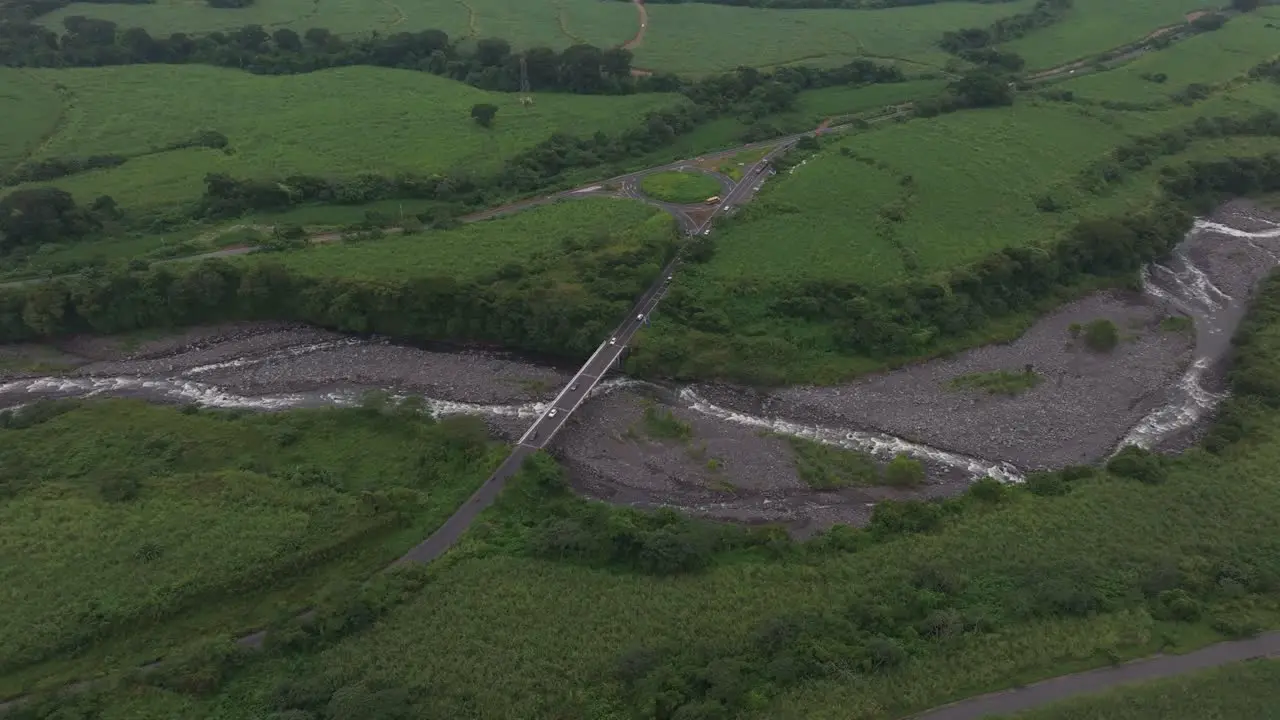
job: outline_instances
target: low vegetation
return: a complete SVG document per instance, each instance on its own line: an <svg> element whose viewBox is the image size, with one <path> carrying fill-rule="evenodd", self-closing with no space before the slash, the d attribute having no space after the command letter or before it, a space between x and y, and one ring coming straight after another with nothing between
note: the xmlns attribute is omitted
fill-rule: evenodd
<svg viewBox="0 0 1280 720"><path fill-rule="evenodd" d="M794 437L786 437L793 451L796 468L801 480L815 490L829 490L852 486L871 486L883 484L883 476L881 468L874 458L865 453L835 447L825 444Z"/></svg>
<svg viewBox="0 0 1280 720"><path fill-rule="evenodd" d="M1119 330L1113 321L1106 319L1096 319L1085 324L1077 330L1073 327L1073 334L1079 334L1087 347L1095 352L1103 353L1112 351L1118 344L1120 340Z"/></svg>
<svg viewBox="0 0 1280 720"><path fill-rule="evenodd" d="M661 408L654 404L646 404L644 408L642 424L645 434L651 438L663 440L674 440L687 442L693 436L691 424L679 419L669 410Z"/></svg>
<svg viewBox="0 0 1280 720"><path fill-rule="evenodd" d="M976 391L994 395L1018 395L1039 385L1044 380L1030 365L1020 371L999 370L973 373L957 376L951 380L950 385L954 389Z"/></svg>
<svg viewBox="0 0 1280 720"><path fill-rule="evenodd" d="M700 203L721 193L720 183L713 177L701 173L691 172L663 172L645 176L641 182L641 190L650 197L663 201L682 204Z"/></svg>
<svg viewBox="0 0 1280 720"><path fill-rule="evenodd" d="M1174 333L1193 333L1195 329L1195 324L1193 319L1187 316L1178 315L1167 317L1161 320L1160 325L1162 331Z"/></svg>
<svg viewBox="0 0 1280 720"><path fill-rule="evenodd" d="M0 542L12 550L0 564L5 611L0 628L0 669L7 673L53 657L72 655L128 633L141 635L175 616L214 612L225 633L263 623L264 598L290 604L325 582L366 578L444 520L488 473L502 451L491 447L483 424L469 417L434 423L410 405L380 409L297 411L264 415L153 406L133 401L40 403L0 417ZM242 617L224 618L220 604L241 608Z"/></svg>

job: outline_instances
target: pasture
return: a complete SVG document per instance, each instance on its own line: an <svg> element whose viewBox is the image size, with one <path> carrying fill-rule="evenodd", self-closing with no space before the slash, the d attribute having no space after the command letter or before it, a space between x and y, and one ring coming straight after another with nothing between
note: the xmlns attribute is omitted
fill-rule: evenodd
<svg viewBox="0 0 1280 720"><path fill-rule="evenodd" d="M1065 181L1124 139L1122 132L1098 119L1078 114L1071 106L1021 104L1012 108L971 112L893 124L832 141L820 154L772 181L759 202L721 230L708 274L720 280L826 278L873 283L896 279L911 273L941 272L1002 247L1037 242L1073 221L1074 212L1047 214L1036 209L1036 196Z"/></svg>
<svg viewBox="0 0 1280 720"><path fill-rule="evenodd" d="M1208 9L1219 4L1202 0L1127 0L1121 3L1110 0L1074 0L1074 6L1061 22L1034 31L1026 36L1004 44L1000 48L1017 53L1025 58L1029 69L1046 69L1094 55L1140 40L1161 28L1183 24L1188 13Z"/></svg>
<svg viewBox="0 0 1280 720"><path fill-rule="evenodd" d="M1067 90L1084 99L1145 103L1167 102L1176 94L1193 84L1216 86L1244 76L1258 63L1280 53L1280 8L1269 7L1233 18L1220 30L1199 34L1160 50L1150 51L1114 69L1071 79L1055 85L1055 89Z"/></svg>
<svg viewBox="0 0 1280 720"><path fill-rule="evenodd" d="M56 129L61 110L61 102L56 92L50 87L36 79L30 72L8 68L0 68L0 118L5 118L4 132L0 134L0 176L4 175L29 156L39 151L48 136Z"/></svg>
<svg viewBox="0 0 1280 720"><path fill-rule="evenodd" d="M1016 0L1006 3L945 2L925 6L866 10L777 10L690 3L648 6L649 24L642 43L633 49L636 65L655 70L693 74L727 71L739 66L767 67L803 62L817 64L843 62L856 57L902 60L909 70L943 65L948 57L935 46L943 31L982 25L1030 7L1033 0ZM60 27L64 18L75 15L113 20L123 27L142 26L154 34L224 30L256 23L269 30L286 26L300 32L320 26L341 33L393 32L439 29L456 38L502 37L517 48L544 46L560 48L583 42L603 47L619 46L632 39L640 28L635 6L615 0L558 0L554 3L514 3L509 0L369 0L337 4L298 0L261 0L245 9L216 9L182 0L162 0L152 5L75 3L39 19L45 25Z"/></svg>
<svg viewBox="0 0 1280 720"><path fill-rule="evenodd" d="M1099 696L1081 698L1062 702L1043 709L1014 715L1008 720L1205 720L1211 718L1226 720L1268 720L1280 705L1280 661L1259 659L1229 665L1184 676L1147 682L1140 685L1117 689Z"/></svg>
<svg viewBox="0 0 1280 720"><path fill-rule="evenodd" d="M241 612L219 618L226 633L251 626L276 609L261 601L274 590L302 582L277 600L285 601L339 578L362 579L393 559L437 525L486 477L492 462L483 425L464 420L438 424L403 414L392 416L364 410L299 411L245 416L213 411L190 412L133 401L92 401L26 428L0 428L4 499L0 504L0 601L6 609L0 622L0 667L9 671L123 632L144 635L153 624L192 609L223 613L222 602Z"/></svg>
<svg viewBox="0 0 1280 720"><path fill-rule="evenodd" d="M637 694L671 688L672 702L700 689L737 710L712 717L883 720L994 689L1152 652L1188 648L1221 637L1209 626L1247 617L1266 624L1277 620L1275 597L1208 593L1198 620L1158 620L1142 589L1172 573L1189 586L1213 579L1220 568L1274 566L1280 529L1280 499L1273 470L1280 457L1280 432L1269 422L1256 442L1219 460L1200 452L1173 461L1165 484L1153 486L1105 474L1073 481L1060 497L1007 490L988 500L970 499L926 533L840 533L803 547L777 541L770 552L726 552L704 571L657 577L633 571L585 567L571 560L535 559L511 530L511 520L543 517L519 506L534 490L512 486L430 583L373 628L315 654L262 660L208 701L156 690L120 698L135 718L247 719L273 706L286 679L327 678L331 688L366 682L398 688L444 717L503 718L626 717L637 702L618 678L634 679ZM833 627L875 625L867 643L901 632L892 666L860 670L854 660L865 646L844 645L844 637L805 629L822 623L828 617ZM707 677L705 685L680 678Z"/></svg>
<svg viewBox="0 0 1280 720"><path fill-rule="evenodd" d="M645 176L641 181L641 189L645 195L660 200L673 203L686 204L700 203L713 196L719 195L721 191L721 184L713 177L698 172L663 172Z"/></svg>
<svg viewBox="0 0 1280 720"><path fill-rule="evenodd" d="M906 71L936 70L946 63L948 56L935 45L944 31L984 25L1032 6L1028 0L1017 0L1008 3L984 4L949 2L920 6L869 10L776 10L693 3L648 5L649 25L643 44L634 49L636 66L688 74L703 74L730 70L741 65L764 67L792 64L833 64L859 57L902 61Z"/></svg>
<svg viewBox="0 0 1280 720"><path fill-rule="evenodd" d="M77 15L111 20L123 27L140 26L155 34L207 32L258 24L269 30L289 28L301 33L316 26L341 34L412 32L437 28L456 38L500 37L519 47L546 46L562 48L581 41L604 47L619 45L632 37L638 28L637 11L629 3L592 0L559 0L554 3L513 3L508 0L361 0L338 3L309 0L260 0L245 8L225 9L179 0L161 0L151 5L108 5L92 3L73 3L39 19L44 25L60 28L64 18Z"/></svg>
<svg viewBox="0 0 1280 720"><path fill-rule="evenodd" d="M390 236L376 240L328 244L267 256L307 275L398 280L431 277L450 277L466 281L511 265L546 264L551 270L566 246L608 244L629 248L671 236L674 221L669 215L637 202L597 198L559 202L507 216L469 224L450 230L429 231L408 236Z"/></svg>
<svg viewBox="0 0 1280 720"><path fill-rule="evenodd" d="M295 76L257 76L233 70L196 66L145 65L120 67L32 71L28 74L48 87L60 86L67 97L64 122L35 155L35 159L107 153L140 154L208 128L223 133L231 141L227 152L199 147L135 157L120 167L74 175L55 182L83 200L109 193L125 207L164 205L199 198L206 173L219 172L238 177L281 177L297 173L345 177L359 173L429 172L462 169L478 174L497 170L504 159L545 139L555 131L583 134L613 129L650 111L684 101L675 95L649 94L617 97L540 94L534 107L522 107L515 95L487 92L425 73L355 66ZM491 103L500 107L491 129L479 127L468 114L476 103Z"/></svg>

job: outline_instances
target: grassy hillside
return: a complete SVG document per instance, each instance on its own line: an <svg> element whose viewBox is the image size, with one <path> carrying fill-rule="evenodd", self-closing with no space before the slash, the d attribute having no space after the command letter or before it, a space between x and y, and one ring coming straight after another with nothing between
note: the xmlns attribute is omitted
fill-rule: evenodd
<svg viewBox="0 0 1280 720"><path fill-rule="evenodd" d="M56 128L62 108L62 102L54 90L36 78L32 73L0 68L0 117L5 118L5 132L0 134L0 177L29 156L39 151L46 139Z"/></svg>
<svg viewBox="0 0 1280 720"><path fill-rule="evenodd" d="M1280 8L1262 8L1257 11L1234 18L1218 31L1200 34L1177 43L1163 50L1149 52L1115 69L1070 80L1055 86L1055 89L1068 90L1083 98L1137 103L1166 101L1192 84L1215 85L1243 76L1262 60L1280 54L1280 28L1275 24L1280 18Z"/></svg>
<svg viewBox="0 0 1280 720"><path fill-rule="evenodd" d="M362 67L345 68L294 76L257 76L237 71L197 66L150 66L32 71L27 73L47 86L62 85L69 99L66 120L34 158L82 156L98 153L134 154L187 138L205 128L228 136L230 152L201 148L165 152L132 159L123 166L64 178L55 183L84 199L108 193L124 206L156 205L199 197L206 173L222 172L241 177L281 177L289 174L352 175L360 172L433 171L461 168L479 173L496 169L505 157L538 143L557 131L581 134L616 128L650 110L681 102L676 96L653 94L616 97L541 94L534 107L522 108L515 95L486 92L425 73ZM492 103L500 107L491 130L480 127L468 115L476 103Z"/></svg>
<svg viewBox="0 0 1280 720"><path fill-rule="evenodd" d="M287 591L276 603L305 596L327 581L363 578L405 550L446 518L486 475L493 461L482 425L467 419L438 424L406 414L391 416L359 410L329 410L246 416L208 411L192 413L130 401L96 401L31 426L1 428L0 542L7 550L0 562L0 598L6 609L0 627L0 667L6 671L129 631L145 636L151 625L186 610L184 623L205 610L233 628L250 628L276 610L264 599L280 588Z"/></svg>
<svg viewBox="0 0 1280 720"><path fill-rule="evenodd" d="M1074 0L1074 7L1061 22L1038 30L1024 37L1005 44L1002 48L1023 55L1031 69L1043 69L1097 54L1138 40L1161 28L1183 23L1188 13L1212 8L1219 4L1202 0L1129 0L1122 2L1107 0Z"/></svg>
<svg viewBox="0 0 1280 720"><path fill-rule="evenodd" d="M805 164L775 179L760 205L750 208L717 236L718 253L707 269L711 276L725 279L745 277L832 277L864 282L879 282L904 276L908 271L928 273L977 259L999 247L1029 242L1074 220L1071 213L1046 214L1036 209L1035 197L1084 168L1122 140L1124 135L1106 123L1078 114L1069 105L1025 105L1008 109L979 111L893 125L834 142ZM819 254L824 262L811 262Z"/></svg>
<svg viewBox="0 0 1280 720"><path fill-rule="evenodd" d="M1120 689L1098 696L1063 702L1042 710L1017 715L1009 720L1205 720L1213 717L1228 720L1271 720L1280 704L1280 660L1258 660L1231 665L1182 677L1150 682L1135 687Z"/></svg>

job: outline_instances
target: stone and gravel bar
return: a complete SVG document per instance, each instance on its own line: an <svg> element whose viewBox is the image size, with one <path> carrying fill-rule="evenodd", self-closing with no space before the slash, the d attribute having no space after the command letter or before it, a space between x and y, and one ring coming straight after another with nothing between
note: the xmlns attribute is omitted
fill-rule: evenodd
<svg viewBox="0 0 1280 720"><path fill-rule="evenodd" d="M438 352L373 340L365 340L305 326L271 323L248 323L187 330L164 337L130 344L111 337L74 337L43 353L53 353L70 377L132 376L158 378L180 378L213 385L228 392L249 396L340 389L385 389L396 392L417 393L441 400L487 404L516 403L550 399L565 384L573 373L508 357L502 354L478 351ZM0 364L0 382L42 373L7 370ZM35 347L7 349L12 358L33 361Z"/></svg>

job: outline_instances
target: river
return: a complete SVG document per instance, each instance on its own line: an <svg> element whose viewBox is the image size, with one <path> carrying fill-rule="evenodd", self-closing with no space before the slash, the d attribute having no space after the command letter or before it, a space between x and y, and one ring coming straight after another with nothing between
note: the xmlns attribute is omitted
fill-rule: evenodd
<svg viewBox="0 0 1280 720"><path fill-rule="evenodd" d="M1246 203L1232 203L1197 224L1169 258L1144 269L1142 292L1104 292L1069 304L1040 320L1015 342L983 348L830 387L794 387L765 392L719 385L671 386L617 378L602 383L552 448L570 470L577 489L591 497L642 507L668 506L722 519L785 522L802 534L838 522L864 523L875 503L887 497L935 497L956 494L981 476L1016 483L1030 470L1099 461L1125 444L1172 450L1190 443L1225 391L1223 379L1232 334L1243 316L1253 285L1280 261L1280 223ZM1 348L0 359L17 368L35 356L58 373L0 372L0 408L13 408L41 398L133 397L151 401L267 411L293 408L356 405L369 389L418 398L432 415L470 414L485 417L497 436L512 440L538 415L571 372L491 352L442 353L284 324L266 323L197 329L127 347L110 338L78 338L54 350L24 347ZM926 463L929 482L914 490L864 486L824 492L810 488L798 474L788 436L865 452L885 461L902 452ZM1044 381L1016 398L953 391L947 380L969 372L1023 368L1031 364ZM1105 316L1125 333L1120 347L1108 354L1092 353L1072 338L1072 326ZM659 442L639 432L646 409L657 406L690 425L692 436L688 442ZM1194 332L1164 330L1171 313L1193 319Z"/></svg>

